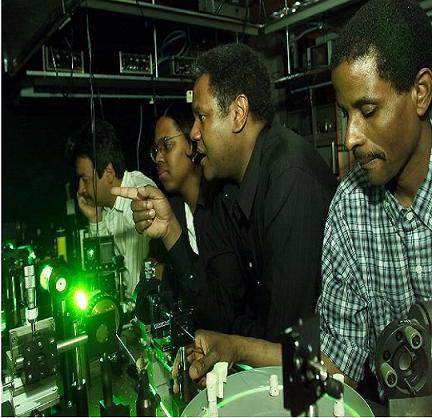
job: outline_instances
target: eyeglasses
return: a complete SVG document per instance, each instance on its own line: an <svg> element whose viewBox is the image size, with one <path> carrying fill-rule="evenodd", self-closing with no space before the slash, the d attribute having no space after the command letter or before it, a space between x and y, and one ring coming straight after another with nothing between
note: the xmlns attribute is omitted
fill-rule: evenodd
<svg viewBox="0 0 432 418"><path fill-rule="evenodd" d="M179 134L171 136L165 136L160 139L157 144L153 144L150 148L150 156L152 160L152 161L156 163L156 158L159 151L162 155L165 155L171 150L172 146L171 141L172 139L180 136L184 134L182 133Z"/></svg>

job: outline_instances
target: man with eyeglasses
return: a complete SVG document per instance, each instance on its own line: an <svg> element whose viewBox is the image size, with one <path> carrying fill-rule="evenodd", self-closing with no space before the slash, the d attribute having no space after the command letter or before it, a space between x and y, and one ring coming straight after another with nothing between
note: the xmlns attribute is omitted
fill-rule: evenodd
<svg viewBox="0 0 432 418"><path fill-rule="evenodd" d="M79 181L77 196L78 205L83 215L88 219L91 236L113 235L116 254L124 257L126 272L126 295L131 296L139 280L141 266L149 251L149 238L136 232L129 200L121 197L115 197L110 193L112 186L133 187L141 187L147 185L155 186L154 182L139 171L127 171L125 161L120 142L112 125L106 121L96 120L95 125L95 150L93 150L93 135L90 122L86 124L75 136L75 141L72 153L72 157L75 163L76 171Z"/></svg>
<svg viewBox="0 0 432 418"><path fill-rule="evenodd" d="M206 307L203 301L213 298L220 304L211 314L217 320L228 321L229 332L280 342L281 331L299 318L313 313L320 288L320 260L323 231L328 208L336 186L336 182L328 167L316 151L305 141L293 132L283 128L274 119L274 110L271 101L271 83L268 71L255 52L245 44L228 44L210 50L198 58L192 105L195 120L190 136L196 142L206 180L220 177L229 181L217 198L213 210L212 223L206 242L208 249L201 271L196 265L184 233L161 192L150 187L135 189L113 189L114 194L132 198L132 206L137 229L153 237L161 237L179 278L179 286L197 310L204 312Z"/></svg>

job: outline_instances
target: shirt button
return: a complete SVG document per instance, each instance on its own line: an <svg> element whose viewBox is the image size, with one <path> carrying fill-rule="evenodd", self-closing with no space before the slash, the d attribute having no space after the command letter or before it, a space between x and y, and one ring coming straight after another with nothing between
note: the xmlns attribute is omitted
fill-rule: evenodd
<svg viewBox="0 0 432 418"><path fill-rule="evenodd" d="M422 267L421 265L417 265L415 269L416 273L420 275L422 272Z"/></svg>
<svg viewBox="0 0 432 418"><path fill-rule="evenodd" d="M414 217L414 216L413 212L409 211L408 211L406 215L406 219L409 221L411 221Z"/></svg>

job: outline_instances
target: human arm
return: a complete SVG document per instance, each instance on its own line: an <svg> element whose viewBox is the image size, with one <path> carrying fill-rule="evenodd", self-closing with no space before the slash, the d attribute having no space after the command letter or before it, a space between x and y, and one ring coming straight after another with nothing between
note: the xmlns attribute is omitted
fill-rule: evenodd
<svg viewBox="0 0 432 418"><path fill-rule="evenodd" d="M200 253L198 257L191 249L186 232L183 232L181 237L169 252L169 260L174 269L176 287L183 300L194 309L195 326L199 328L206 328L222 332L231 332L233 321L243 309L245 290L245 286L238 261L230 245L211 227L204 238L205 244L200 246Z"/></svg>
<svg viewBox="0 0 432 418"><path fill-rule="evenodd" d="M348 384L355 389L357 388L358 382L355 381L343 373L342 372L324 353L321 353L321 360L324 364L328 373L331 375L337 374L341 374L344 375L344 382Z"/></svg>
<svg viewBox="0 0 432 418"><path fill-rule="evenodd" d="M201 252L199 258L192 250L189 244L187 233L183 232L166 199L161 191L148 186L144 188L114 188L112 193L133 199L131 205L137 230L145 233L154 238L161 238L167 250L170 263L174 270L175 287L179 290L178 297L189 306L193 307L196 326L229 332L233 319L242 308L243 290L244 285L241 280L237 261L228 243L219 241L219 233L209 227L208 234L204 240L212 243L205 246L208 250ZM176 223L175 227L178 235L170 234L170 225L174 223L173 218Z"/></svg>
<svg viewBox="0 0 432 418"><path fill-rule="evenodd" d="M151 238L160 238L168 250L172 247L179 238L181 234L181 227L173 212L167 199L160 190L152 186L146 186L142 187L113 187L111 191L114 195L132 199L131 207L136 230L140 233L144 233Z"/></svg>
<svg viewBox="0 0 432 418"><path fill-rule="evenodd" d="M322 265L323 289L317 304L317 311L320 315L320 342L322 359L330 369L341 373L347 378L347 382L354 387L363 379L364 365L369 355L369 347L368 337L370 320L367 300L364 294L368 288L361 282L361 270L357 262L358 258L351 226L351 221L346 218L347 211L345 205L335 198L330 209L326 224L323 245Z"/></svg>
<svg viewBox="0 0 432 418"><path fill-rule="evenodd" d="M257 278L256 290L257 296L256 309L238 320L234 332L276 341L280 340L283 329L295 323L298 318L310 316L314 310L320 287L320 261L323 229L332 191L326 190L316 179L300 168L292 167L270 173L268 184L264 192L259 190L256 199L256 205L262 205L262 225L257 233L262 237L257 252L262 264L262 273Z"/></svg>
<svg viewBox="0 0 432 418"><path fill-rule="evenodd" d="M79 208L81 212L87 219L91 224L96 224L102 220L102 207L97 206L97 208L91 200L86 198L84 194L77 192L77 201Z"/></svg>
<svg viewBox="0 0 432 418"><path fill-rule="evenodd" d="M279 344L255 338L224 334L205 330L198 330L195 334L195 341L187 349L187 360L190 365L189 370L190 377L195 380L202 378L217 362L226 361L231 365L234 363L243 363L255 367L273 366L282 364L282 352L281 345ZM173 367L173 377L176 378L178 374L178 360Z"/></svg>

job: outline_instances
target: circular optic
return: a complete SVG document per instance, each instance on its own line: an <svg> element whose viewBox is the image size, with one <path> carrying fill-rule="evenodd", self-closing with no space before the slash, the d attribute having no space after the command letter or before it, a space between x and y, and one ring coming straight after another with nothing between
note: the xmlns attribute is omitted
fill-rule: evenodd
<svg viewBox="0 0 432 418"><path fill-rule="evenodd" d="M53 267L49 265L46 265L42 270L40 274L40 284L43 289L48 290L49 284L49 280L53 271Z"/></svg>
<svg viewBox="0 0 432 418"><path fill-rule="evenodd" d="M65 278L64 277L60 277L57 281L55 286L57 291L59 292L63 292L66 288L67 286L67 282Z"/></svg>
<svg viewBox="0 0 432 418"><path fill-rule="evenodd" d="M409 369L411 365L411 357L409 353L410 352L405 352L403 353L402 353L399 359L399 366L400 370L405 371Z"/></svg>
<svg viewBox="0 0 432 418"><path fill-rule="evenodd" d="M115 311L114 312L115 316L116 332L120 329L121 325L121 310L117 300L110 295L103 292L98 292L89 299L87 314L88 317L111 310Z"/></svg>

